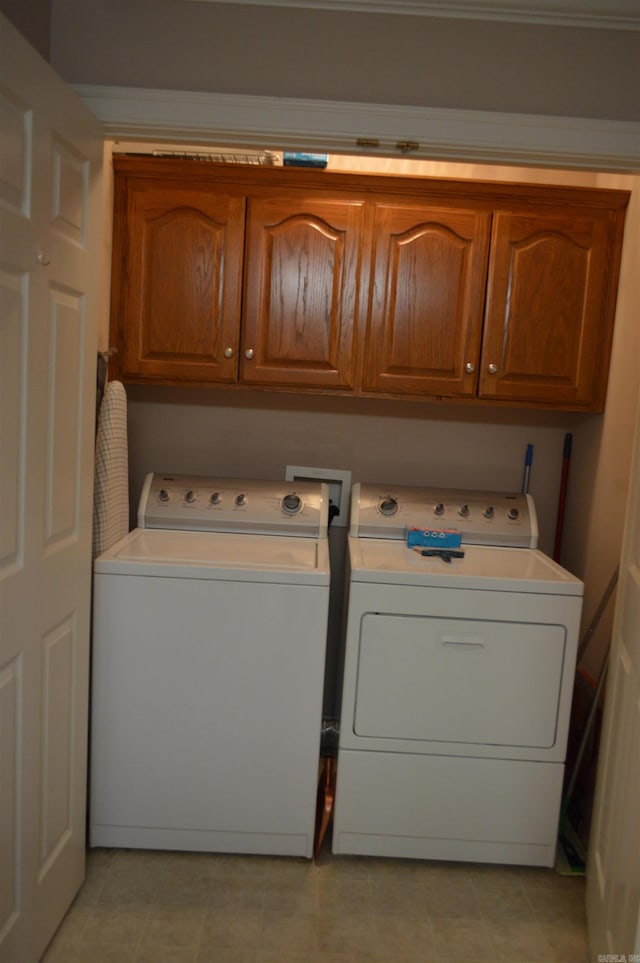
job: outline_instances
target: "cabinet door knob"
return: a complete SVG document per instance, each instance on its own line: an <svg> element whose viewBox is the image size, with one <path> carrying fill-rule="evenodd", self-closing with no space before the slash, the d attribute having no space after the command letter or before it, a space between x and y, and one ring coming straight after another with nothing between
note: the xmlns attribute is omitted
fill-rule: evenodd
<svg viewBox="0 0 640 963"><path fill-rule="evenodd" d="M496 374L498 370L498 366L494 363L490 363L488 366L488 370L490 374Z"/></svg>
<svg viewBox="0 0 640 963"><path fill-rule="evenodd" d="M465 365L465 372L470 374L474 372L475 370L475 366L472 362L467 362Z"/></svg>
<svg viewBox="0 0 640 963"><path fill-rule="evenodd" d="M232 347L228 347L224 349L224 357L228 359L233 357L234 352Z"/></svg>
<svg viewBox="0 0 640 963"><path fill-rule="evenodd" d="M254 350L251 348L249 348L245 350L245 355L246 359L250 360L253 359L254 355Z"/></svg>

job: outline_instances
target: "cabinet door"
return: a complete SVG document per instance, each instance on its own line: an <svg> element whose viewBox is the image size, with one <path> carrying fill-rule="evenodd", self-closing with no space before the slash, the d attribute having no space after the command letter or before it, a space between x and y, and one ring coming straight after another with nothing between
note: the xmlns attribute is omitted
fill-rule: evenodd
<svg viewBox="0 0 640 963"><path fill-rule="evenodd" d="M116 190L112 327L116 329L116 342L119 347L118 372L124 380L170 382L235 382L237 376L245 199L215 192L211 187L132 178L116 181Z"/></svg>
<svg viewBox="0 0 640 963"><path fill-rule="evenodd" d="M338 198L282 196L250 199L248 209L241 375L242 382L332 388L351 388L353 384L355 341L359 301L364 205L362 201Z"/></svg>
<svg viewBox="0 0 640 963"><path fill-rule="evenodd" d="M365 390L407 394L473 396L476 391L490 225L490 213L442 207L378 202L375 206L373 272L366 340L363 385Z"/></svg>
<svg viewBox="0 0 640 963"><path fill-rule="evenodd" d="M609 286L618 269L609 241L610 230L607 211L586 215L550 211L546 213L497 213L494 218L479 393L480 397L596 409L604 403L615 299Z"/></svg>

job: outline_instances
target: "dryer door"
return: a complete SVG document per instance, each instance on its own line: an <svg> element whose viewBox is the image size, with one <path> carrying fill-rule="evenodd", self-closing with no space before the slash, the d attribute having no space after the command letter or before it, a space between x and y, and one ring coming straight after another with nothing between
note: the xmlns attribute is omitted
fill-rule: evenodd
<svg viewBox="0 0 640 963"><path fill-rule="evenodd" d="M423 753L564 762L581 606L580 597L494 591L450 590L430 587L373 585L351 583L348 615L340 740L340 747L381 752Z"/></svg>
<svg viewBox="0 0 640 963"><path fill-rule="evenodd" d="M566 642L566 628L556 625L376 614L369 613L362 619L354 727L357 736L406 740L414 743L429 742L524 747L550 749L556 741L559 698Z"/></svg>

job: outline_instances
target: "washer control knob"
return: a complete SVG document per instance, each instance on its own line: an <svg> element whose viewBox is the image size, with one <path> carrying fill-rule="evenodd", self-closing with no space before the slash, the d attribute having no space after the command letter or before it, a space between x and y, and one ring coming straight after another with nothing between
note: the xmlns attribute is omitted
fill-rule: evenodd
<svg viewBox="0 0 640 963"><path fill-rule="evenodd" d="M380 500L379 507L380 512L385 516L392 516L396 514L398 510L398 502L394 497L388 496Z"/></svg>
<svg viewBox="0 0 640 963"><path fill-rule="evenodd" d="M462 517L465 518L469 516L470 512L469 505L465 504L460 507L458 514Z"/></svg>
<svg viewBox="0 0 640 963"><path fill-rule="evenodd" d="M245 493L239 493L235 499L235 505L238 507L243 507L246 503L247 499Z"/></svg>
<svg viewBox="0 0 640 963"><path fill-rule="evenodd" d="M520 516L519 508L513 507L508 510L508 518L511 520L517 520Z"/></svg>
<svg viewBox="0 0 640 963"><path fill-rule="evenodd" d="M282 500L282 508L287 514L292 515L300 511L302 504L300 496L295 493L288 493Z"/></svg>
<svg viewBox="0 0 640 963"><path fill-rule="evenodd" d="M216 491L211 494L210 499L210 503L213 505L218 505L221 501L221 495L219 491Z"/></svg>
<svg viewBox="0 0 640 963"><path fill-rule="evenodd" d="M493 518L495 514L495 510L493 506L488 506L484 509L483 514L485 518L489 519Z"/></svg>
<svg viewBox="0 0 640 963"><path fill-rule="evenodd" d="M445 507L443 503L439 501L434 507L434 514L437 516L441 516L443 515L445 511Z"/></svg>
<svg viewBox="0 0 640 963"><path fill-rule="evenodd" d="M188 490L185 495L185 501L189 504L193 504L196 500L196 495L194 491L192 490Z"/></svg>
<svg viewBox="0 0 640 963"><path fill-rule="evenodd" d="M161 489L159 493L158 497L161 502L168 502L170 498L169 492L165 489Z"/></svg>

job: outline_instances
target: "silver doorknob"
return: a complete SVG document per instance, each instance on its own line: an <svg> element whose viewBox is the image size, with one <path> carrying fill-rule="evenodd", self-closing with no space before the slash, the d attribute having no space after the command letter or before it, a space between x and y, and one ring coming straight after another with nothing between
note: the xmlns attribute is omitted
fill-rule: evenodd
<svg viewBox="0 0 640 963"><path fill-rule="evenodd" d="M473 373L475 370L475 366L472 362L467 362L465 365L465 372L468 373Z"/></svg>
<svg viewBox="0 0 640 963"><path fill-rule="evenodd" d="M245 355L246 359L250 360L253 359L254 355L254 350L251 348L249 348L245 350Z"/></svg>
<svg viewBox="0 0 640 963"><path fill-rule="evenodd" d="M228 347L224 349L224 357L228 359L233 357L234 352L232 347Z"/></svg>
<svg viewBox="0 0 640 963"><path fill-rule="evenodd" d="M498 366L494 363L490 363L488 366L488 370L490 374L496 374L498 370Z"/></svg>

